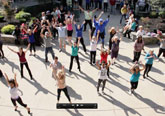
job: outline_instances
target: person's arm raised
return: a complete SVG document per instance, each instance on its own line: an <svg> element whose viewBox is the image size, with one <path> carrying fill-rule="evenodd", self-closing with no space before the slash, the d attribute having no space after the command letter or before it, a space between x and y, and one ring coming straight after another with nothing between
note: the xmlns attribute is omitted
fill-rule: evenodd
<svg viewBox="0 0 165 116"><path fill-rule="evenodd" d="M16 73L14 73L14 78L15 86L18 87L18 85L16 77Z"/></svg>
<svg viewBox="0 0 165 116"><path fill-rule="evenodd" d="M110 59L107 66L107 70L109 68L111 64Z"/></svg>
<svg viewBox="0 0 165 116"><path fill-rule="evenodd" d="M100 33L100 30L98 30L96 38L97 38L97 42L98 42Z"/></svg>
<svg viewBox="0 0 165 116"><path fill-rule="evenodd" d="M18 52L14 50L9 47L8 48L9 50L15 53L16 53Z"/></svg>
<svg viewBox="0 0 165 116"><path fill-rule="evenodd" d="M86 11L80 6L79 5L79 9L83 12Z"/></svg>
<svg viewBox="0 0 165 116"><path fill-rule="evenodd" d="M99 70L101 70L101 66L99 65L99 61L96 62L96 66L97 66Z"/></svg>
<svg viewBox="0 0 165 116"><path fill-rule="evenodd" d="M91 29L89 29L89 40L92 41L91 33Z"/></svg>
<svg viewBox="0 0 165 116"><path fill-rule="evenodd" d="M99 8L95 8L97 9L92 10L92 14L93 13Z"/></svg>
<svg viewBox="0 0 165 116"><path fill-rule="evenodd" d="M25 51L26 54L27 52L28 51L30 47L30 43L29 43Z"/></svg>
<svg viewBox="0 0 165 116"><path fill-rule="evenodd" d="M49 27L47 27L47 29L50 35L51 38L52 36L52 34Z"/></svg>
<svg viewBox="0 0 165 116"><path fill-rule="evenodd" d="M41 30L40 35L43 40L44 36L43 32L45 28L44 26Z"/></svg>
<svg viewBox="0 0 165 116"><path fill-rule="evenodd" d="M102 11L96 19L98 21L101 17L104 12Z"/></svg>
<svg viewBox="0 0 165 116"><path fill-rule="evenodd" d="M9 85L9 79L6 73L3 74L8 85L9 87L10 83Z"/></svg>

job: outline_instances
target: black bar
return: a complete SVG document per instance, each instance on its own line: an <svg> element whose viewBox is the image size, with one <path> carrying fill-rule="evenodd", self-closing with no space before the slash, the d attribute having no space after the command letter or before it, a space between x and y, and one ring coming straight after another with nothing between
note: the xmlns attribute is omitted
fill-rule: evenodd
<svg viewBox="0 0 165 116"><path fill-rule="evenodd" d="M97 109L98 106L97 103L71 103L73 104L67 103L57 103L56 106L57 109Z"/></svg>

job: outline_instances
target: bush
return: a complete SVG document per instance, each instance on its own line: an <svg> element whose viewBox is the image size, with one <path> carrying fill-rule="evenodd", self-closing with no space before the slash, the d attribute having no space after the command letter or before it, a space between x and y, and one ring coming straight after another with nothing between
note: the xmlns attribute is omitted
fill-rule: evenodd
<svg viewBox="0 0 165 116"><path fill-rule="evenodd" d="M21 21L25 22L30 19L31 15L30 13L22 11L19 11L19 12L15 14L15 19L19 20L21 23Z"/></svg>
<svg viewBox="0 0 165 116"><path fill-rule="evenodd" d="M1 32L5 34L13 34L11 33L15 30L15 26L13 25L9 25L11 24L7 25L3 27L2 26Z"/></svg>
<svg viewBox="0 0 165 116"><path fill-rule="evenodd" d="M150 11L150 18L157 18L158 16L158 15L156 11L152 11L151 13Z"/></svg>
<svg viewBox="0 0 165 116"><path fill-rule="evenodd" d="M1 16L0 14L0 21L3 21L4 20L4 16Z"/></svg>
<svg viewBox="0 0 165 116"><path fill-rule="evenodd" d="M34 17L31 17L29 24L29 27L31 27L33 23L33 20L38 18Z"/></svg>
<svg viewBox="0 0 165 116"><path fill-rule="evenodd" d="M163 18L165 18L165 11L161 11L160 13L159 11L159 16Z"/></svg>

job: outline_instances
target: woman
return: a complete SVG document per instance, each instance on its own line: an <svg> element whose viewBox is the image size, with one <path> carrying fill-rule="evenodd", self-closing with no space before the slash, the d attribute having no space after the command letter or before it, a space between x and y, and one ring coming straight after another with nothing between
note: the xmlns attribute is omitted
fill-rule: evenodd
<svg viewBox="0 0 165 116"><path fill-rule="evenodd" d="M99 75L98 83L97 88L98 95L100 95L99 90L99 89L101 82L103 83L102 90L103 95L104 94L104 90L107 78L107 71L108 73L107 69L108 70L111 63L110 62L109 60L109 64L105 64L107 63L104 61L102 61L100 66L98 62L96 64L99 70L100 70Z"/></svg>
<svg viewBox="0 0 165 116"><path fill-rule="evenodd" d="M57 29L55 28L54 27L58 25L58 21L56 17L53 17L52 20L51 24L51 28L54 40L56 37L57 39L59 34Z"/></svg>
<svg viewBox="0 0 165 116"><path fill-rule="evenodd" d="M114 36L112 39L112 44L111 55L112 65L115 64L115 61L118 56L119 48L120 40L121 42L122 38L121 36L119 40L118 36Z"/></svg>
<svg viewBox="0 0 165 116"><path fill-rule="evenodd" d="M3 43L1 39L1 31L0 34L0 58L5 58L3 50Z"/></svg>
<svg viewBox="0 0 165 116"><path fill-rule="evenodd" d="M146 74L148 78L149 77L148 73L149 73L152 67L154 59L158 58L157 57L154 53L154 51L152 50L150 50L149 53L146 54L145 58L146 62L145 67L146 67L143 75L144 80L146 78L145 76Z"/></svg>
<svg viewBox="0 0 165 116"><path fill-rule="evenodd" d="M70 43L72 39L73 29L72 24L74 16L74 14L72 18L67 18L66 23L67 30L68 42Z"/></svg>
<svg viewBox="0 0 165 116"><path fill-rule="evenodd" d="M159 52L157 56L158 56L158 59L161 55L163 53L163 57L165 57L165 36L159 36L157 38L160 41L160 48L159 48ZM160 38L160 37L162 37ZM161 39L161 38L163 38Z"/></svg>
<svg viewBox="0 0 165 116"><path fill-rule="evenodd" d="M111 27L109 31L110 36L109 43L109 48L111 51L112 45L112 39L117 32L115 29L115 27Z"/></svg>
<svg viewBox="0 0 165 116"><path fill-rule="evenodd" d="M18 88L18 84L16 78L16 74L14 74L14 79L9 80L7 75L8 74L4 73L4 76L6 80L9 87L9 91L11 96L11 100L15 108L15 110L16 112L18 107L16 103L17 102L22 106L26 108L28 112L29 115L30 113L30 108L26 106L28 105L26 104L24 104L21 98L18 93L19 89Z"/></svg>
<svg viewBox="0 0 165 116"><path fill-rule="evenodd" d="M138 61L139 61L140 56L141 54L142 49L143 51L144 46L144 42L142 38L142 36L139 36L135 42L134 47L134 57L133 62Z"/></svg>
<svg viewBox="0 0 165 116"><path fill-rule="evenodd" d="M98 42L99 33L97 34L97 37L93 36L93 37L91 37L91 30L89 29L89 40L90 40L90 63L92 65L92 63L95 64L95 61L96 61L97 42ZM98 32L100 32L98 31Z"/></svg>
<svg viewBox="0 0 165 116"><path fill-rule="evenodd" d="M144 68L140 69L138 64L135 64L130 70L130 71L132 74L132 75L130 79L131 87L130 94L133 93L136 88L137 88L140 75L140 72L144 70L145 68L144 64L141 63L141 64L143 67Z"/></svg>
<svg viewBox="0 0 165 116"><path fill-rule="evenodd" d="M56 77L58 89L57 90L57 95L58 93L57 98L57 103L59 103L61 92L62 91L63 91L68 99L68 100L71 104L71 100L68 93L67 87L65 81L65 77L66 79L65 74L65 70L63 65L62 70L63 71L60 71Z"/></svg>
<svg viewBox="0 0 165 116"><path fill-rule="evenodd" d="M8 47L8 49L17 54L19 56L21 71L21 77L24 78L23 71L23 66L25 65L28 71L32 81L33 79L33 77L30 70L26 59L25 56L30 46L30 43L24 52L22 47L19 48L19 52L16 51Z"/></svg>

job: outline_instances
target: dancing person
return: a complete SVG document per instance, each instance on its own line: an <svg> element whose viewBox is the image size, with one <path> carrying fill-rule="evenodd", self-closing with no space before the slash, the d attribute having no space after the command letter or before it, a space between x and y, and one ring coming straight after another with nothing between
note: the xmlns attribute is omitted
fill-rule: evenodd
<svg viewBox="0 0 165 116"><path fill-rule="evenodd" d="M112 38L115 37L113 36L117 34L117 30L116 32L115 27L111 27L109 30L110 37L109 42L109 50L111 50L112 46Z"/></svg>
<svg viewBox="0 0 165 116"><path fill-rule="evenodd" d="M96 57L97 45L99 34L99 30L96 38L96 36L92 36L91 38L91 31L89 28L89 33L90 47L90 64L92 65L96 63L95 60L96 62Z"/></svg>
<svg viewBox="0 0 165 116"><path fill-rule="evenodd" d="M66 37L66 26L63 26L61 22L59 25L59 27L56 27L56 25L53 26L58 30L59 38L59 42L60 46L58 47L60 47L59 52L63 51L62 50L62 46L64 45L64 49L66 52L66 41L65 43Z"/></svg>
<svg viewBox="0 0 165 116"><path fill-rule="evenodd" d="M130 79L131 89L130 90L130 94L134 93L134 90L137 89L138 83L140 76L140 72L144 70L145 69L145 65L143 63L142 65L142 61L140 64L141 64L143 68L141 69L140 69L138 64L134 63L136 64L132 67L131 67L130 71L132 74L131 78Z"/></svg>
<svg viewBox="0 0 165 116"><path fill-rule="evenodd" d="M74 4L73 9L75 17L75 21L79 22L80 12L78 1L75 1Z"/></svg>
<svg viewBox="0 0 165 116"><path fill-rule="evenodd" d="M102 1L104 0L98 0L99 2L99 10L102 10Z"/></svg>
<svg viewBox="0 0 165 116"><path fill-rule="evenodd" d="M110 52L109 48L108 50L104 49L101 47L101 51L100 56L101 57L100 62L101 63L104 61L107 66L108 59L107 61L108 57L108 56ZM109 78L109 67L107 70L107 75Z"/></svg>
<svg viewBox="0 0 165 116"><path fill-rule="evenodd" d="M52 37L53 39L52 34L49 27L47 26L43 26L43 29L42 27L40 35L43 40L44 40L45 48L45 62L48 62L48 53L50 52L52 56L53 60L55 56L53 50L51 43ZM44 33L45 30L45 35Z"/></svg>
<svg viewBox="0 0 165 116"><path fill-rule="evenodd" d="M1 39L1 31L0 34L0 58L5 58L3 50L3 43Z"/></svg>
<svg viewBox="0 0 165 116"><path fill-rule="evenodd" d="M126 16L128 11L127 6L125 3L124 5L121 9L121 15L120 24L122 24L123 17L124 17L126 21Z"/></svg>
<svg viewBox="0 0 165 116"><path fill-rule="evenodd" d="M92 23L93 13L98 9L94 9L93 11L88 10L86 11L81 7L79 6L80 9L83 13L84 11L85 18L84 31L86 31L86 27L88 23L89 24L91 31L92 29Z"/></svg>
<svg viewBox="0 0 165 116"><path fill-rule="evenodd" d="M30 76L31 80L33 80L33 77L30 69L27 61L25 56L27 52L30 47L30 43L24 52L22 47L19 48L19 52L16 51L8 47L8 49L15 53L19 56L20 63L21 73L21 78L24 78L23 72L23 68L24 64L26 68L27 69Z"/></svg>
<svg viewBox="0 0 165 116"><path fill-rule="evenodd" d="M69 45L70 45L72 50L70 63L69 72L71 72L73 64L74 57L75 58L78 66L79 72L81 72L79 60L78 52L79 48L80 38L78 38L78 42L74 42L74 43L73 45L70 41Z"/></svg>
<svg viewBox="0 0 165 116"><path fill-rule="evenodd" d="M52 75L56 80L57 71L60 69L62 69L62 64L58 61L58 57L55 57L54 60L50 65L50 66L52 69Z"/></svg>
<svg viewBox="0 0 165 116"><path fill-rule="evenodd" d="M146 67L144 72L143 75L144 80L146 78L145 76L146 74L148 78L149 77L148 73L149 73L152 67L154 59L158 58L157 57L154 53L154 51L152 50L150 50L149 53L146 54L145 57L146 62L145 67Z"/></svg>
<svg viewBox="0 0 165 116"><path fill-rule="evenodd" d="M90 8L90 0L86 0L86 10L89 10Z"/></svg>
<svg viewBox="0 0 165 116"><path fill-rule="evenodd" d="M108 0L104 0L103 3L104 1L104 12L107 12L108 6Z"/></svg>
<svg viewBox="0 0 165 116"><path fill-rule="evenodd" d="M35 55L36 50L35 45L35 39L34 34L35 32L38 27L37 25L33 30L33 31L30 29L28 29L28 34L30 47L30 57L32 54L32 48L34 52L34 57Z"/></svg>
<svg viewBox="0 0 165 116"><path fill-rule="evenodd" d="M134 47L134 55L133 62L137 61L138 63L141 53L142 49L143 51L144 46L144 42L142 38L142 36L139 36L135 42Z"/></svg>
<svg viewBox="0 0 165 116"><path fill-rule="evenodd" d="M117 59L119 51L119 46L121 39L122 41L122 37L120 34L120 38L119 40L118 36L114 36L112 39L112 43L111 56L111 60L113 66L115 63L116 58Z"/></svg>
<svg viewBox="0 0 165 116"><path fill-rule="evenodd" d="M71 103L71 101L70 97L68 93L67 87L65 81L66 76L65 71L64 65L62 68L62 71L61 71L55 76L57 81L57 87L58 85L57 94L58 94L57 97L57 103L59 103L61 92L62 90L64 92L69 102Z"/></svg>
<svg viewBox="0 0 165 116"><path fill-rule="evenodd" d="M111 7L111 13L114 14L115 14L115 10L116 0L109 0Z"/></svg>
<svg viewBox="0 0 165 116"><path fill-rule="evenodd" d="M108 71L110 64L111 66L110 60L108 64L105 63L107 62L103 61L101 62L101 66L98 62L100 61L98 61L96 64L99 70L100 70L99 73L99 77L98 81L97 90L98 95L100 95L99 90L101 83L103 83L102 90L102 94L106 94L104 92L104 87L105 89L106 82L108 78L107 77L107 69Z"/></svg>
<svg viewBox="0 0 165 116"><path fill-rule="evenodd" d="M82 44L85 54L86 52L86 47L84 43L83 34L83 27L85 23L85 21L81 24L83 25L77 25L75 21L74 23L76 32L76 41L77 43L79 38L80 40L81 45Z"/></svg>
<svg viewBox="0 0 165 116"><path fill-rule="evenodd" d="M157 38L160 42L160 46L158 56L157 54L158 58L159 58L163 52L163 57L165 57L165 37L163 35L162 37L158 35ZM162 39L161 40L161 38L162 38Z"/></svg>
<svg viewBox="0 0 165 116"><path fill-rule="evenodd" d="M28 104L24 104L21 98L18 93L19 89L18 90L18 85L16 77L16 72L14 75L14 79L10 79L10 81L6 73L4 73L4 76L9 87L9 91L11 96L11 100L15 108L15 110L16 112L18 107L16 103L17 102L22 106L27 109L28 114L30 114L30 108L26 105Z"/></svg>
<svg viewBox="0 0 165 116"><path fill-rule="evenodd" d="M101 37L102 42L102 46L104 49L104 42L105 32L105 28L109 21L110 14L109 16L108 14L108 17L104 22L103 19L99 19L99 22L97 22L94 18L94 24L96 28L95 33L95 37L97 34L98 30L100 30L99 38L99 42Z"/></svg>
<svg viewBox="0 0 165 116"><path fill-rule="evenodd" d="M68 42L70 43L72 39L73 29L72 25L73 21L74 15L70 18L70 17L67 18L65 23L66 23L67 30L67 34Z"/></svg>

